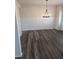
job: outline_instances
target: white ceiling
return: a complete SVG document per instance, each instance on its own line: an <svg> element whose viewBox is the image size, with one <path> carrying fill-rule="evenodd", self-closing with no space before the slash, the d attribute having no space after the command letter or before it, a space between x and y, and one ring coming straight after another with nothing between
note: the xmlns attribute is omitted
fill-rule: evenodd
<svg viewBox="0 0 79 59"><path fill-rule="evenodd" d="M45 3L45 0L16 0L22 5L45 5L46 1ZM48 0L48 5L58 5L63 3L63 0Z"/></svg>

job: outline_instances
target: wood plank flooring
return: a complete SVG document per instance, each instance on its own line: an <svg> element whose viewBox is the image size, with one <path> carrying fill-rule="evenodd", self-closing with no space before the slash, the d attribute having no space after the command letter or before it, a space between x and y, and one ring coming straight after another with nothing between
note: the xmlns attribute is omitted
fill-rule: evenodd
<svg viewBox="0 0 79 59"><path fill-rule="evenodd" d="M52 30L34 30L32 31L23 31L23 33L21 39L22 51L23 55L22 59L63 59L63 32L62 31Z"/></svg>

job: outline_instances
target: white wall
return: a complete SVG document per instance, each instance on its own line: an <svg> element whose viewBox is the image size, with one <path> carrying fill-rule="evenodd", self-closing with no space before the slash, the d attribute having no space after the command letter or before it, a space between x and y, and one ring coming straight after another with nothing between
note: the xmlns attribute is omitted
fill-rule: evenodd
<svg viewBox="0 0 79 59"><path fill-rule="evenodd" d="M59 30L63 30L63 6L61 5L56 5L55 8L55 29Z"/></svg>
<svg viewBox="0 0 79 59"><path fill-rule="evenodd" d="M21 37L22 32L21 31L21 23L20 18L21 14L20 16L20 10L21 6L16 0L16 7L15 5L16 9L15 7L16 11L15 9L16 15L16 19L18 26L18 33Z"/></svg>
<svg viewBox="0 0 79 59"><path fill-rule="evenodd" d="M63 14L62 10L60 10L60 14L59 19L60 23L59 24L60 30L63 30Z"/></svg>
<svg viewBox="0 0 79 59"><path fill-rule="evenodd" d="M48 12L51 17L47 19L42 18L43 14L44 16L45 10L45 6L24 6L26 7L22 7L21 10L21 25L22 29L21 27L22 31L27 30L33 30L46 29L53 29L54 28L55 18L55 10L54 6L52 7L51 5L48 9Z"/></svg>
<svg viewBox="0 0 79 59"><path fill-rule="evenodd" d="M21 57L21 48L20 41L18 33L18 29L16 19L15 21L15 57Z"/></svg>
<svg viewBox="0 0 79 59"><path fill-rule="evenodd" d="M20 39L21 33L21 29L20 16L20 6L18 2L16 2L16 11L15 9L16 14L15 25L15 57L21 57L22 56L21 47Z"/></svg>

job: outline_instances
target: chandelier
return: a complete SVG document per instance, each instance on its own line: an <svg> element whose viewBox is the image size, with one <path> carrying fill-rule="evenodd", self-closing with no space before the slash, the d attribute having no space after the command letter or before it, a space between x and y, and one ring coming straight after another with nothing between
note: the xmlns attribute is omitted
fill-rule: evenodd
<svg viewBox="0 0 79 59"><path fill-rule="evenodd" d="M46 0L46 8L45 13L43 17L44 18L49 18L50 16L48 14L47 4L48 0Z"/></svg>

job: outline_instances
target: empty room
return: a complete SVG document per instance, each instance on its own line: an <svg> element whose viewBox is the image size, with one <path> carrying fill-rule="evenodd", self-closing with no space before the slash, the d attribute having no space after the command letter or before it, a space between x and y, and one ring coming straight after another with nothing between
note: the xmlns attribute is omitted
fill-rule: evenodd
<svg viewBox="0 0 79 59"><path fill-rule="evenodd" d="M63 59L63 1L61 0L16 0L15 5L15 59Z"/></svg>

